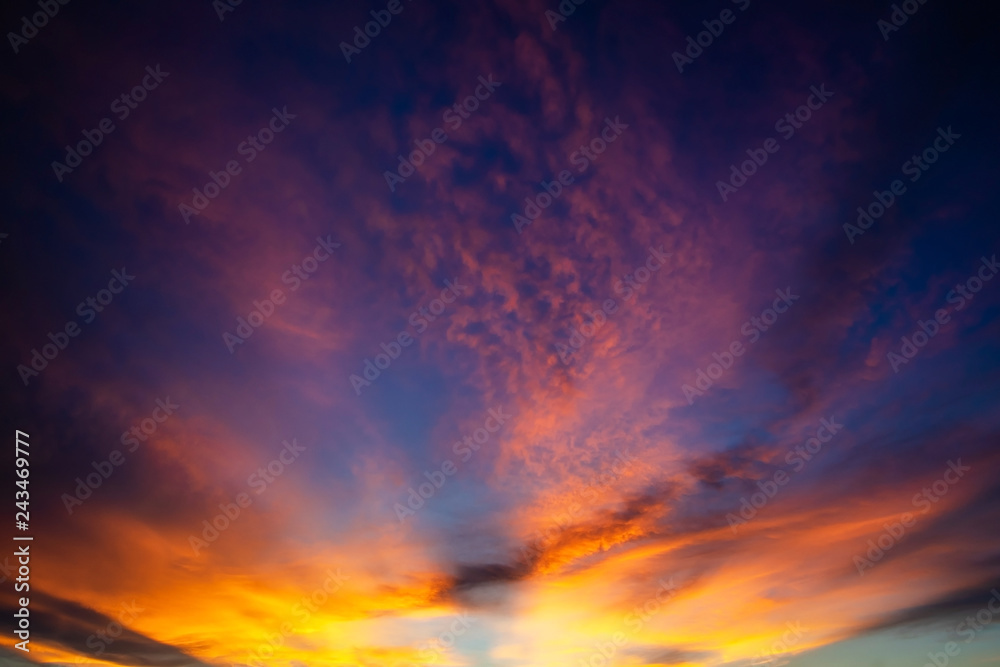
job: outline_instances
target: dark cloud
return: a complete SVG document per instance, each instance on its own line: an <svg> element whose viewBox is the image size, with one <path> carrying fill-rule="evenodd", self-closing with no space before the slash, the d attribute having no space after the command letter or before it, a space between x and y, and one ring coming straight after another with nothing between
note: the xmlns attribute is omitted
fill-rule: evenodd
<svg viewBox="0 0 1000 667"><path fill-rule="evenodd" d="M958 618L986 607L994 597L994 592L1000 588L1000 577L966 588L951 591L926 604L899 610L860 629L857 634L867 634L889 629L913 626L926 630L928 626L953 629L953 624Z"/></svg>
<svg viewBox="0 0 1000 667"><path fill-rule="evenodd" d="M709 661L718 654L708 651L698 651L664 647L644 647L640 649L633 649L628 652L639 657L647 665L669 665L695 663L702 661Z"/></svg>
<svg viewBox="0 0 1000 667"><path fill-rule="evenodd" d="M210 667L179 648L163 643L130 629L127 625L142 608L133 601L127 601L118 616L109 616L80 604L33 589L30 594L31 631L34 637L44 637L46 642L50 642L86 658L101 659L125 665L141 665L145 667ZM14 595L5 591L0 603L0 613L9 618L16 609ZM112 633L118 632L118 625L122 627L121 634L109 643L97 636L98 632L107 633L110 624Z"/></svg>

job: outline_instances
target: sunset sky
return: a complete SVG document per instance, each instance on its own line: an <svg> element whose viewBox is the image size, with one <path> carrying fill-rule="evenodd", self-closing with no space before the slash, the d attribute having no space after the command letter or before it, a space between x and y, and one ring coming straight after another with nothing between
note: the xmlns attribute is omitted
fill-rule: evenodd
<svg viewBox="0 0 1000 667"><path fill-rule="evenodd" d="M997 8L980 2L835 2L558 0L136 3L74 0L33 27L38 0L15 0L3 9L4 210L0 236L6 494L15 495L14 430L30 436L31 590L15 593L16 542L0 550L0 667L122 665L136 667L631 667L635 666L1000 667L1000 220ZM30 598L30 653L15 647L19 597ZM9 503L0 541L19 535Z"/></svg>

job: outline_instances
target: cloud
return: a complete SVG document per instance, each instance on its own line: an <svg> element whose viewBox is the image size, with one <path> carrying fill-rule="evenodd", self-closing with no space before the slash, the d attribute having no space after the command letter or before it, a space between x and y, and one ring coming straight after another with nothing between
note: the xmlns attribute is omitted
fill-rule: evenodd
<svg viewBox="0 0 1000 667"><path fill-rule="evenodd" d="M205 663L191 656L184 649L158 641L124 626L117 617L112 617L75 602L35 590L31 594L31 629L35 636L45 637L45 644L52 644L90 659L101 659L125 665L140 665L154 667L209 667ZM120 634L110 645L97 637L96 632L105 632L112 623L123 626ZM3 610L4 615L12 615L16 607L13 603L12 594L4 594Z"/></svg>

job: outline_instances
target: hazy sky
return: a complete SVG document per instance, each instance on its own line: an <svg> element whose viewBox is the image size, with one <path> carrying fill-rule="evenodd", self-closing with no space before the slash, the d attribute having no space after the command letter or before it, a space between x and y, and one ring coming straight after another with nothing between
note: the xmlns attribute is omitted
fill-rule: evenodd
<svg viewBox="0 0 1000 667"><path fill-rule="evenodd" d="M30 435L31 590L15 593L16 556L2 549L0 665L287 667L762 665L893 667L1000 665L1000 301L997 166L997 10L980 3L850 3L497 0L488 2L211 3L70 2L32 27L39 4L18 0L3 10L4 215L0 227L4 425L12 443L3 484L14 494L14 429ZM21 596L30 597L30 654L16 648L12 617Z"/></svg>

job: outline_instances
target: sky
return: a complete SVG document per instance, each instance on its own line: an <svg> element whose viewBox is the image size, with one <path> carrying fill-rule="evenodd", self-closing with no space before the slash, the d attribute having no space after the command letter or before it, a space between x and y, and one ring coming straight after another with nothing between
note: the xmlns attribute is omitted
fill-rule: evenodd
<svg viewBox="0 0 1000 667"><path fill-rule="evenodd" d="M0 227L5 492L15 496L0 554L0 665L177 667L635 667L1000 666L1000 300L996 8L980 3L655 2L651 0L557 0L142 3L16 0L3 8L3 217Z"/></svg>

